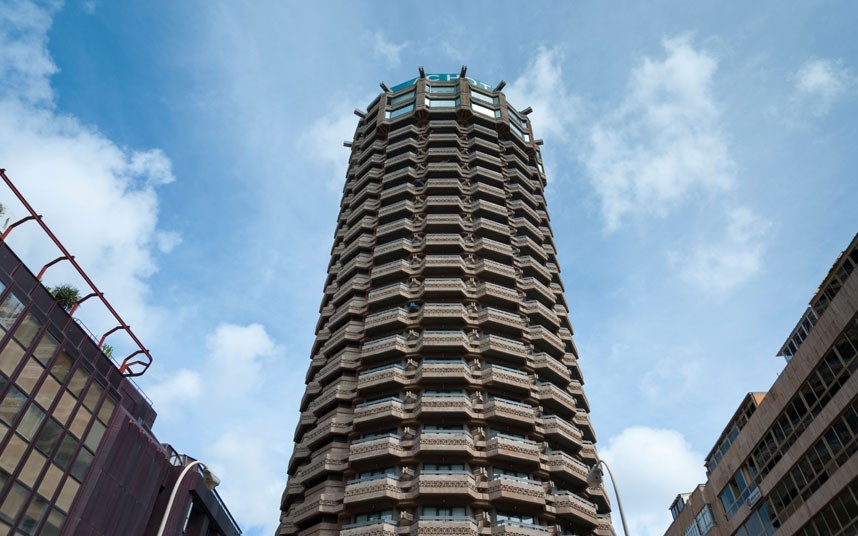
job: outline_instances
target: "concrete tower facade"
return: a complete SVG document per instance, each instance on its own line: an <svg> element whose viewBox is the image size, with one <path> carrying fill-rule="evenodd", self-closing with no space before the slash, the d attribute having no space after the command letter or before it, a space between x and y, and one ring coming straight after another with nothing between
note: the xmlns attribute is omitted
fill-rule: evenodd
<svg viewBox="0 0 858 536"><path fill-rule="evenodd" d="M588 469L597 461L595 442L544 197L546 180L527 111L514 110L500 89L459 74L425 74L386 90L363 111L351 144L351 155L295 442L282 501L279 535L478 535L612 535L607 497L603 489L587 487Z"/></svg>

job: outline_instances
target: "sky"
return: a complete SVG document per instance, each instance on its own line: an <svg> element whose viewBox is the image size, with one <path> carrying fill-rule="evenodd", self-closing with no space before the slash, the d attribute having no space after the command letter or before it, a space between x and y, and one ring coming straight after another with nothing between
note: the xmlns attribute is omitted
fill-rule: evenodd
<svg viewBox="0 0 858 536"><path fill-rule="evenodd" d="M273 534L334 234L351 137L358 121L351 110L367 107L380 88L413 78L421 65L429 72L457 72L464 63L473 77L492 83L505 79L507 97L519 110L531 105L535 137L544 139L548 206L600 454L612 467L634 535L661 535L670 523L668 507L675 496L706 480L702 462L746 392L767 390L785 364L776 354L836 257L858 230L858 152L858 41L854 37L858 6L845 1L464 2L123 1L71 0L64 3L0 0L0 164L150 349L156 361L138 382L158 410L157 437L208 463L223 480L219 491L247 535ZM58 255L38 232L23 225L9 239L14 250L36 268ZM97 334L111 327L103 309L87 302L78 315ZM79 280L59 264L46 275L48 285ZM4 188L0 196L12 219L24 213ZM110 340L120 355L131 347L118 335Z"/></svg>

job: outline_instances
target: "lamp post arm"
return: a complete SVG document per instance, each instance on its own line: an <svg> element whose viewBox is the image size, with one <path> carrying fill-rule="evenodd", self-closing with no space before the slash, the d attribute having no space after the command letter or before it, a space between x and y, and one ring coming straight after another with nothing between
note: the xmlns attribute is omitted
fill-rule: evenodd
<svg viewBox="0 0 858 536"><path fill-rule="evenodd" d="M602 460L599 460L599 464L604 466L607 471L612 483L617 500L617 504L620 512L621 521L623 528L625 536L629 536L629 532L627 527L624 513L619 491L612 473L607 463Z"/></svg>
<svg viewBox="0 0 858 536"><path fill-rule="evenodd" d="M186 466L180 474L175 483L165 510L161 524L157 534L157 536L163 536L172 507L180 484L188 472L194 467L198 465L204 466L202 461L194 461Z"/></svg>

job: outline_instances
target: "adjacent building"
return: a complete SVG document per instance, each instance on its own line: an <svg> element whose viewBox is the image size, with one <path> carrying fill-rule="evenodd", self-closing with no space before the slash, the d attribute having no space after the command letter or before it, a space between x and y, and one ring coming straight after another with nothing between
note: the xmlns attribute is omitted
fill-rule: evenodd
<svg viewBox="0 0 858 536"><path fill-rule="evenodd" d="M94 338L59 305L38 279L5 243L0 240L0 534L33 535L118 536L155 535L166 512L169 496L183 467L192 460L160 442L150 431L156 415L149 400L99 348ZM241 532L215 491L207 489L201 475L193 472L181 482L164 534L198 536L238 536Z"/></svg>
<svg viewBox="0 0 858 536"><path fill-rule="evenodd" d="M745 398L706 459L707 481L692 492L678 496L670 508L674 520L666 536L736 535L741 536L777 535L834 536L858 534L858 373L858 278L858 239L858 234L841 254L811 300L809 306L779 352L787 361L786 367L767 393L751 393Z"/></svg>
<svg viewBox="0 0 858 536"><path fill-rule="evenodd" d="M594 434L543 192L547 181L527 110L516 110L498 87L458 74L423 74L419 77L387 89L363 110L352 142L350 159L301 410L277 534L288 535L611 535L610 506L603 487L587 487L588 470L597 462Z"/></svg>

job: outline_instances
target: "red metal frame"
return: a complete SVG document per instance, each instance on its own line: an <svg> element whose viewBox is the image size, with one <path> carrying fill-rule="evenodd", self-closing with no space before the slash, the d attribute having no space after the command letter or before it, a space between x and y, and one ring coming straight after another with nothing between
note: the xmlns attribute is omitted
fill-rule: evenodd
<svg viewBox="0 0 858 536"><path fill-rule="evenodd" d="M137 345L139 349L131 354L122 361L119 370L124 376L133 377L143 375L154 360L149 352L101 292L64 246L44 222L41 215L37 215L35 211L5 173L5 169L0 168L0 176L30 214L9 226L0 238L5 241L12 229L25 222L31 220L36 221L45 233L54 243L63 255L45 265L38 276L39 281L46 270L52 265L63 260L68 260L93 291L77 302L70 312L71 315L82 302L92 297L98 297L118 322L118 326L105 333L99 342L97 347L101 348L108 336L118 330L124 330ZM131 359L143 354L146 358Z"/></svg>

